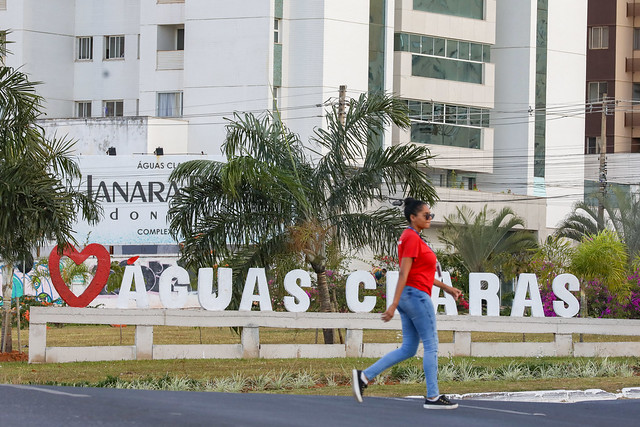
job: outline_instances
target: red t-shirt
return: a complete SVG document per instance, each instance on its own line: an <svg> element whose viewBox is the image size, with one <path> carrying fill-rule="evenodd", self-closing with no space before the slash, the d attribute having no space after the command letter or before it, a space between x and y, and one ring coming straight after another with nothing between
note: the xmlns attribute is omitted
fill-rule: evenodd
<svg viewBox="0 0 640 427"><path fill-rule="evenodd" d="M398 254L400 262L406 257L413 258L413 262L406 281L406 286L410 286L425 292L430 295L432 290L436 269L437 258L435 254L421 238L415 230L407 228L402 234L398 243Z"/></svg>

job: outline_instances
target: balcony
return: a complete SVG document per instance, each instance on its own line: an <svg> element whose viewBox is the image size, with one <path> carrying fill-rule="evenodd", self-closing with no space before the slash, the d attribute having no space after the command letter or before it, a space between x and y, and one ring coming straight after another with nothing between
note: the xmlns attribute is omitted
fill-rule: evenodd
<svg viewBox="0 0 640 427"><path fill-rule="evenodd" d="M184 50L173 50L171 51L157 51L157 70L180 70L184 69Z"/></svg>
<svg viewBox="0 0 640 427"><path fill-rule="evenodd" d="M636 138L640 138L640 107L633 107L633 111L625 112L624 117L624 126L627 128L631 128L631 137L635 139Z"/></svg>
<svg viewBox="0 0 640 427"><path fill-rule="evenodd" d="M640 3L631 2L627 2L627 17L633 17L640 16Z"/></svg>
<svg viewBox="0 0 640 427"><path fill-rule="evenodd" d="M640 110L636 110L638 111L626 112L625 115L625 127L640 127Z"/></svg>
<svg viewBox="0 0 640 427"><path fill-rule="evenodd" d="M626 58L626 62L625 71L628 72L636 72L640 71L640 58Z"/></svg>
<svg viewBox="0 0 640 427"><path fill-rule="evenodd" d="M157 0L157 4L164 4L179 3L183 3L186 1L184 0Z"/></svg>

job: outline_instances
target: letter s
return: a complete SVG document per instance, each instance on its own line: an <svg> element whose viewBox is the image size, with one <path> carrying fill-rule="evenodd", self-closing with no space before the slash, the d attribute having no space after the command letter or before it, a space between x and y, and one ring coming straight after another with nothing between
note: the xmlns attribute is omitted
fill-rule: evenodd
<svg viewBox="0 0 640 427"><path fill-rule="evenodd" d="M552 289L556 297L560 299L552 302L554 311L558 316L568 318L574 317L579 312L580 306L578 299L569 291L580 291L580 282L573 274L560 274L552 281ZM568 285L568 289L564 286Z"/></svg>
<svg viewBox="0 0 640 427"><path fill-rule="evenodd" d="M285 289L291 296L284 296L284 305L286 310L290 312L306 312L310 305L310 299L307 293L301 287L311 287L311 277L307 271L300 269L296 269L287 273L284 279L284 285ZM298 280L300 281L300 285L298 285Z"/></svg>

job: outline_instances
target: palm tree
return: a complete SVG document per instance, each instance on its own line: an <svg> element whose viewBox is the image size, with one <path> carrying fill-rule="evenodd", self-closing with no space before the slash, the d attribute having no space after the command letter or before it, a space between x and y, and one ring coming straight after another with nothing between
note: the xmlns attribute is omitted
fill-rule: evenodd
<svg viewBox="0 0 640 427"><path fill-rule="evenodd" d="M511 208L506 207L497 212L488 209L486 204L477 214L465 206L457 207L457 213L445 218L445 225L440 232L439 240L446 244L456 255L470 272L496 272L500 270L501 265L509 259L537 246L536 238L532 233L516 228L525 225L524 220L516 215Z"/></svg>
<svg viewBox="0 0 640 427"><path fill-rule="evenodd" d="M327 128L315 130L310 142L320 151L311 151L275 116L268 113L259 118L251 114L236 115L227 127L227 137L223 147L228 162L193 161L182 164L173 172L171 179L183 186L172 200L169 212L170 228L174 236L184 238L183 260L192 267L212 266L225 258L241 278L249 267L272 265L277 256L297 252L316 274L321 310L332 311L326 277L327 249L330 244L345 248L356 249L366 246L379 251L390 251L404 222L396 209L379 205L388 198L386 194L407 193L432 203L437 197L424 168L431 157L425 146L403 145L374 149L376 140L391 123L403 129L409 126L408 112L405 102L384 94L370 94L351 101L343 122L336 106L330 109L326 115ZM325 343L333 343L332 330L324 330ZM241 288L235 285L236 300Z"/></svg>
<svg viewBox="0 0 640 427"><path fill-rule="evenodd" d="M40 113L42 98L36 94L35 83L29 81L26 75L10 67L0 66L0 258L3 262L3 325L0 351L11 351L11 300L14 265L28 257L36 247L55 240L61 247L68 242L75 242L72 235L72 228L79 215L91 222L97 221L100 213L100 207L74 186L73 182L80 179L80 170L71 155L73 143L64 139L46 139L43 129L34 124ZM0 43L1 54L6 52L5 46Z"/></svg>
<svg viewBox="0 0 640 427"><path fill-rule="evenodd" d="M575 204L572 211L560 224L555 234L559 237L563 237L580 242L584 236L594 235L605 229L606 225L603 219L598 217L597 208L582 201Z"/></svg>
<svg viewBox="0 0 640 427"><path fill-rule="evenodd" d="M584 202L580 202L575 205L573 211L562 222L556 232L558 236L565 237L580 242L587 236L594 236L608 228L616 231L626 246L631 260L640 254L640 209L640 193L630 193L615 187L612 196L603 199L604 210L607 214L607 219L599 219L596 208Z"/></svg>

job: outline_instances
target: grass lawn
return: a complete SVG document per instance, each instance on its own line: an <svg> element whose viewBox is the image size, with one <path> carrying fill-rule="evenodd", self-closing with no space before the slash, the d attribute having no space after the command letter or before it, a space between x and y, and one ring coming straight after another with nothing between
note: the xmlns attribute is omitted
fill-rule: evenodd
<svg viewBox="0 0 640 427"><path fill-rule="evenodd" d="M258 389L265 392L326 395L350 395L350 371L354 368L365 368L376 359L335 358L331 359L221 359L88 362L57 364L29 364L25 362L0 362L0 383L27 384L81 384L98 387L108 379L129 382L162 377L194 380L204 382L219 379L240 378L248 384L284 373L314 378L311 385L299 386L294 383L286 387ZM627 375L617 376L589 376L588 371L579 378L529 378L503 373L510 370L516 371L522 367L533 370L540 366L557 366L601 364L603 359L589 358L440 358L441 371L446 364L470 367L474 370L503 372L489 379L445 380L439 384L444 393L454 393L597 388L615 393L625 387L640 387L640 358L608 358L609 362L622 364L629 367ZM47 346L133 345L135 327L80 325L51 325L47 332ZM195 344L240 343L240 337L227 328L154 327L154 340L156 344ZM424 383L418 380L412 382L397 379L390 370L382 385L372 385L367 390L367 396L399 396L424 394ZM311 330L260 329L261 343L313 343L322 340L322 333ZM509 334L473 333L473 341L544 342L553 340L552 334ZM371 331L364 333L364 342L397 342L402 339L398 331ZM421 359L413 358L400 365L406 370L421 371ZM624 341L620 338L609 336L585 336L584 341ZM21 343L25 352L28 341L28 330L21 330ZM451 342L452 334L446 331L440 333L441 342ZM17 331L15 327L12 334L15 349L17 349ZM246 386L238 390L257 391Z"/></svg>

